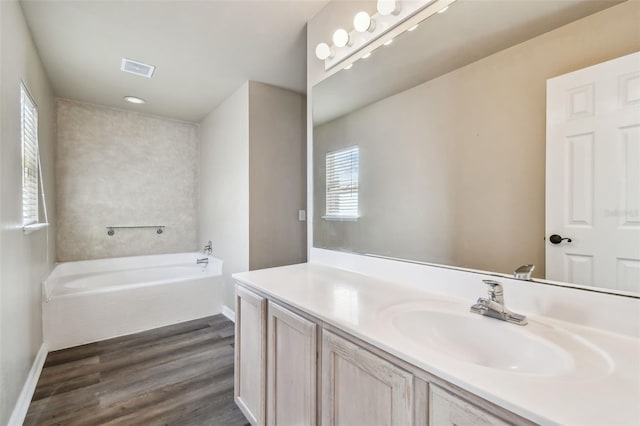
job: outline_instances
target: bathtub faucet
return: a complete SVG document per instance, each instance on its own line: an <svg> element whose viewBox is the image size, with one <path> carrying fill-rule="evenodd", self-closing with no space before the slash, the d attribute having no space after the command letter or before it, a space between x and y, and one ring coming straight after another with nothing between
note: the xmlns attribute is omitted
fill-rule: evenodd
<svg viewBox="0 0 640 426"><path fill-rule="evenodd" d="M207 244L204 246L203 253L204 254L208 256L211 256L212 254L212 242L210 239Z"/></svg>
<svg viewBox="0 0 640 426"><path fill-rule="evenodd" d="M207 257L203 257L205 258L198 258L196 261L197 265L201 265L201 264L205 266L205 267L208 266L209 258Z"/></svg>

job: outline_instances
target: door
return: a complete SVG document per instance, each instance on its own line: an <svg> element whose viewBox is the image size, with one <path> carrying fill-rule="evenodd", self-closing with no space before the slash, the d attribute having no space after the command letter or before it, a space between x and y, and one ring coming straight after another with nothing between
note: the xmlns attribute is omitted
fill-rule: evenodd
<svg viewBox="0 0 640 426"><path fill-rule="evenodd" d="M266 299L240 286L236 286L235 369L235 378L234 395L236 403L252 425L265 425L265 401L266 363L264 357L266 353Z"/></svg>
<svg viewBox="0 0 640 426"><path fill-rule="evenodd" d="M315 426L316 419L316 324L270 301L268 305L267 400L267 424L275 426L289 425L293 426L302 425Z"/></svg>
<svg viewBox="0 0 640 426"><path fill-rule="evenodd" d="M546 229L546 279L634 292L640 291L640 52L547 80Z"/></svg>
<svg viewBox="0 0 640 426"><path fill-rule="evenodd" d="M321 423L325 426L344 426L413 425L412 411L413 387L412 375L383 359L330 332L323 331L322 344L322 376Z"/></svg>

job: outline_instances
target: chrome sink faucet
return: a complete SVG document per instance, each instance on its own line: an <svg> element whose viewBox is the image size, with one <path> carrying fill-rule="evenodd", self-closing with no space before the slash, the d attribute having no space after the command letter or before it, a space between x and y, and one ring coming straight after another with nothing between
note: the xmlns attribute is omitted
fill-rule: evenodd
<svg viewBox="0 0 640 426"><path fill-rule="evenodd" d="M482 280L488 287L488 298L479 297L475 304L470 307L471 312L520 325L526 325L528 322L524 315L517 314L512 312L505 307L504 300L504 292L503 287L499 282L492 280Z"/></svg>

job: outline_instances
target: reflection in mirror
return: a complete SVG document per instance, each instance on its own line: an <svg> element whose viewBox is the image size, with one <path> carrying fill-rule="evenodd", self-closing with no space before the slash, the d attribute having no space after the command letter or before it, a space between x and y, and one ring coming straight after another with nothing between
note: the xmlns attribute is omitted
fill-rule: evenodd
<svg viewBox="0 0 640 426"><path fill-rule="evenodd" d="M607 154L619 158L608 166L611 177L586 183L580 179L603 177L603 172L592 173L596 157L585 138L569 145L570 156L564 159L560 181L549 183L550 173L545 174L547 133L547 83L549 79L640 51L640 3L635 1L456 1L445 14L438 14L421 23L415 31L402 33L391 45L378 48L370 58L358 60L351 69L339 72L313 87L314 151L314 246L507 274L511 275L519 265L536 264L532 278L560 281L627 294L640 294L640 149L640 121L640 104L633 96L635 71L628 72L629 104L624 106L630 119L619 134L620 152ZM327 217L326 154L355 146L359 151L356 217L344 220ZM584 229L607 220L626 224L629 232L619 237L626 251L620 256L608 241L610 258L604 268L599 262L603 231L592 232L592 242L585 244ZM546 229L551 206L564 214L574 207L595 212L586 223L571 222L561 229ZM571 98L577 113L592 103L623 105L614 101L592 98L584 91ZM561 194L570 182L574 190L554 207L545 202L550 190ZM621 187L621 196L606 205L597 200L614 187ZM553 233L569 238L574 230L579 237L553 245L548 238ZM603 73L610 86L620 80L609 67ZM605 212L624 212L626 221ZM569 129L561 139L570 141ZM638 59L629 66L640 68ZM560 262L560 270L549 267Z"/></svg>

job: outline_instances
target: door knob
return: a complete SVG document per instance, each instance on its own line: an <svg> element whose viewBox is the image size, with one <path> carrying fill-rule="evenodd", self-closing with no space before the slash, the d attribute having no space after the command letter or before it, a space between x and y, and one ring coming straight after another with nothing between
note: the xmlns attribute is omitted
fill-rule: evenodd
<svg viewBox="0 0 640 426"><path fill-rule="evenodd" d="M552 244L560 244L563 240L567 240L568 243L570 243L573 241L569 238L564 238L561 236L557 234L554 234L550 236L549 239Z"/></svg>

